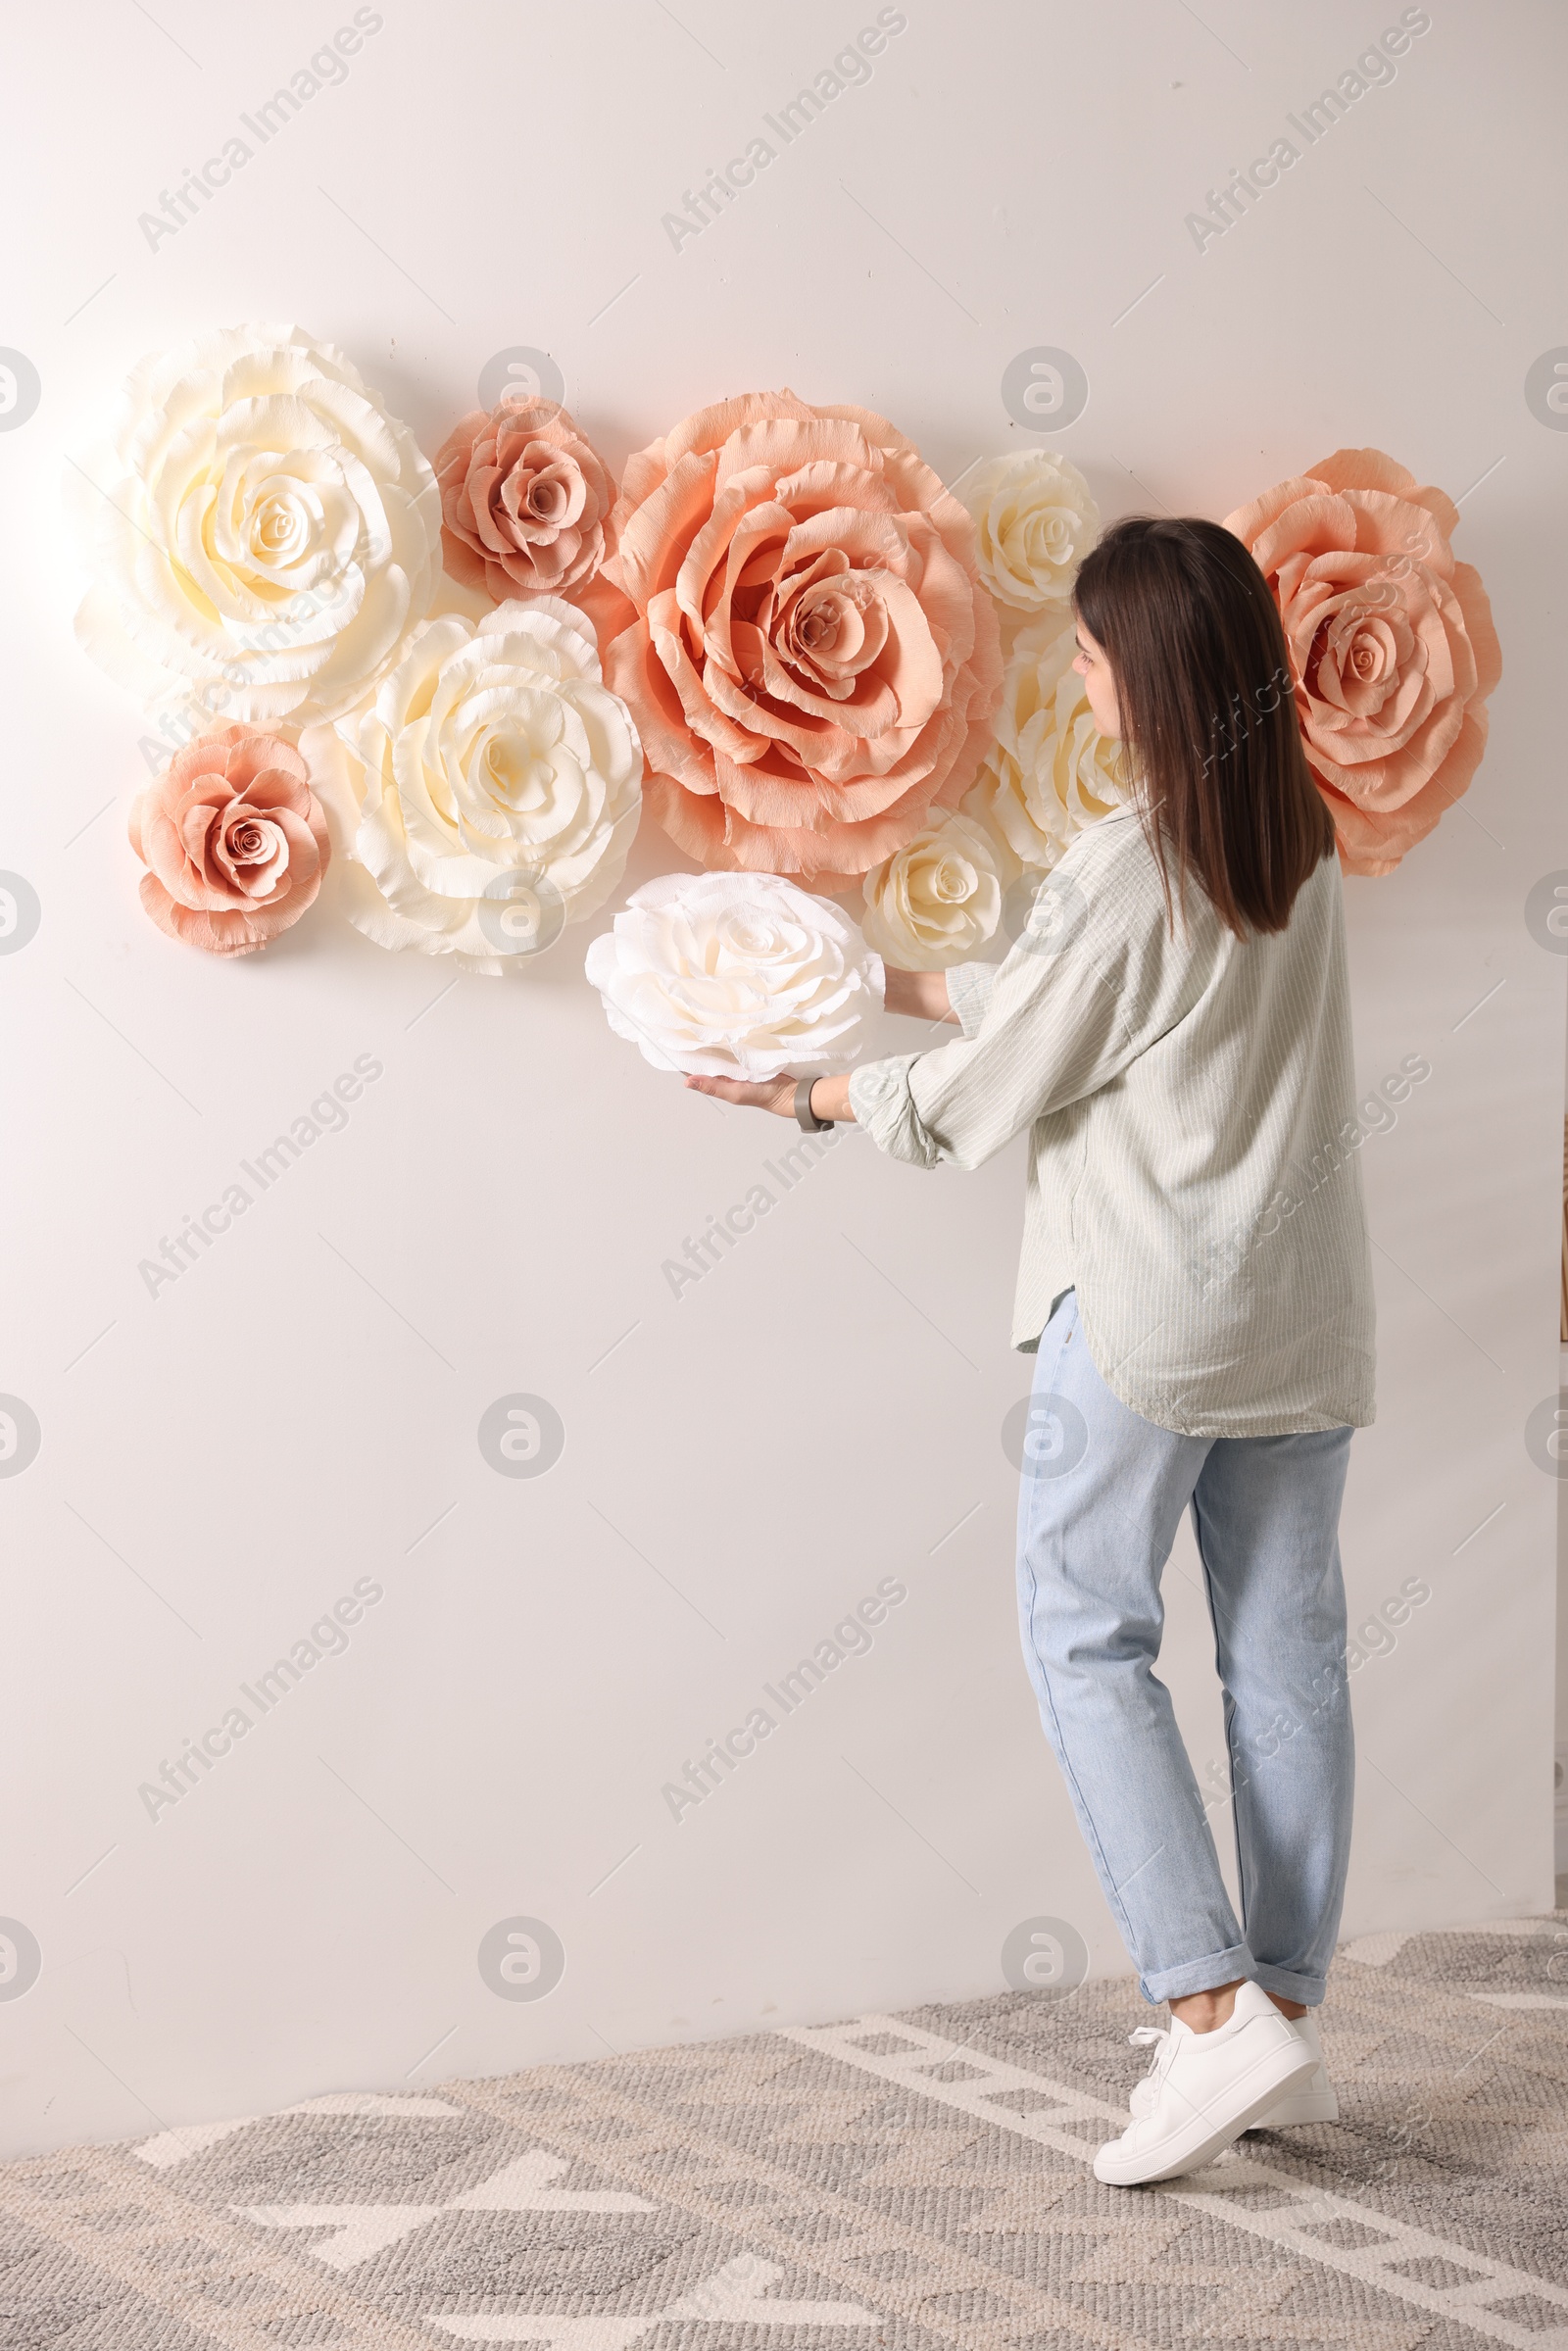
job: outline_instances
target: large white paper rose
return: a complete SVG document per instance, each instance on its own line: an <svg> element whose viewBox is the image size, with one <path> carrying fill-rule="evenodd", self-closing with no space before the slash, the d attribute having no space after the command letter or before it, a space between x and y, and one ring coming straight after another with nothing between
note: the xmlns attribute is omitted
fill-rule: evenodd
<svg viewBox="0 0 1568 2351"><path fill-rule="evenodd" d="M838 908L780 876L720 872L658 877L635 891L610 932L591 942L586 976L601 993L612 1030L638 1044L655 1068L752 1080L771 1079L786 1070L838 1071L851 1065L862 1051L865 1017L883 1004L884 966Z"/></svg>
<svg viewBox="0 0 1568 2351"><path fill-rule="evenodd" d="M66 477L96 582L77 612L77 635L91 657L150 706L193 700L211 720L304 724L342 713L386 671L411 627L424 615L439 569L441 503L433 473L407 427L389 416L347 358L288 325L248 325L209 333L182 347L145 358L126 380L109 440Z"/></svg>
<svg viewBox="0 0 1568 2351"><path fill-rule="evenodd" d="M898 969L944 970L968 957L996 932L1002 909L1002 884L997 851L986 828L969 816L956 814L923 832L864 877L862 929L867 942Z"/></svg>
<svg viewBox="0 0 1568 2351"><path fill-rule="evenodd" d="M1052 450L1020 451L986 462L970 478L963 498L976 524L978 567L982 580L1001 604L1021 612L1061 612L1069 605L1078 568L1100 533L1101 515L1086 479L1070 460Z"/></svg>
<svg viewBox="0 0 1568 2351"><path fill-rule="evenodd" d="M1057 862L1076 833L1129 798L1120 745L1100 734L1072 661L1076 648L1073 624L1053 615L1020 630L1007 663L1002 703L994 722L995 738L977 782L961 804L965 812L989 827L1023 867L1048 870Z"/></svg>
<svg viewBox="0 0 1568 2351"><path fill-rule="evenodd" d="M342 751L327 798L345 835L350 918L366 935L387 949L455 955L466 969L497 977L552 944L562 927L597 911L619 881L641 812L642 751L625 705L604 685L591 620L555 597L504 603L477 621L456 612L427 621L368 707L339 721L335 734Z"/></svg>

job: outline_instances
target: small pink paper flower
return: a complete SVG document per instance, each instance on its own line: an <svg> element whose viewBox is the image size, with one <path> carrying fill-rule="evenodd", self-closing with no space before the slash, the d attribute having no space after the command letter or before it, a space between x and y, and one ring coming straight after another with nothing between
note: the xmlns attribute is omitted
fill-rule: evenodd
<svg viewBox="0 0 1568 2351"><path fill-rule="evenodd" d="M436 457L435 469L441 496L443 560L450 574L464 585L486 592L499 604L513 597L548 594L568 598L600 619L597 604L622 626L628 614L597 580L607 550L606 529L615 497L610 472L566 410L546 398L503 400L492 413L472 411L452 430Z"/></svg>
<svg viewBox="0 0 1568 2351"><path fill-rule="evenodd" d="M326 823L301 752L280 737L237 724L219 729L185 746L131 807L128 828L132 848L148 868L139 882L144 909L166 934L217 955L240 955L266 945L296 921L318 895L330 854Z"/></svg>
<svg viewBox="0 0 1568 2351"><path fill-rule="evenodd" d="M741 396L695 414L626 463L606 574L630 598L635 617L606 651L606 678L632 710L650 764L644 798L678 846L712 869L798 875L811 888L843 890L906 844L973 783L1003 677L997 614L977 576L974 524L914 448L888 420L858 407L813 407L788 391Z"/></svg>
<svg viewBox="0 0 1568 2351"><path fill-rule="evenodd" d="M1468 787L1486 746L1487 699L1501 675L1501 657L1486 594L1475 568L1455 561L1448 542L1459 516L1450 499L1379 451L1346 449L1226 517L1226 526L1248 545L1277 600L1294 672L1297 709L1308 762L1333 814L1346 869L1361 874L1386 874Z"/></svg>

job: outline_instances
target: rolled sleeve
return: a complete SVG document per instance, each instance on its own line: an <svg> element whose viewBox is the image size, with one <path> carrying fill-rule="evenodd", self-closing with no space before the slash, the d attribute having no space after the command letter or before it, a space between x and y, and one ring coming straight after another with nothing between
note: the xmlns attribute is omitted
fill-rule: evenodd
<svg viewBox="0 0 1568 2351"><path fill-rule="evenodd" d="M923 1125L915 1109L909 1084L910 1073L920 1056L908 1053L856 1067L850 1078L850 1104L856 1120L878 1147L892 1156L928 1169L938 1164L939 1146Z"/></svg>
<svg viewBox="0 0 1568 2351"><path fill-rule="evenodd" d="M1000 969L999 965L981 961L952 966L947 973L949 999L965 1038L972 1038L977 1035L989 1010Z"/></svg>
<svg viewBox="0 0 1568 2351"><path fill-rule="evenodd" d="M1049 955L1015 948L988 987L989 1002L977 1032L930 1052L868 1064L851 1080L851 1104L857 1118L888 1153L928 1169L944 1161L976 1169L1033 1122L1112 1081L1144 1043L1118 986L1081 947Z"/></svg>

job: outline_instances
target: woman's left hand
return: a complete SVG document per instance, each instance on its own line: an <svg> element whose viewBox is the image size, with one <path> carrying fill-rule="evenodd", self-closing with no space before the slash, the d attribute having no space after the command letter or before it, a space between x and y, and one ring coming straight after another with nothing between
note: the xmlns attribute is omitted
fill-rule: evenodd
<svg viewBox="0 0 1568 2351"><path fill-rule="evenodd" d="M789 1074L766 1081L749 1082L709 1076L685 1075L684 1086L736 1105L756 1107L794 1121L797 1078ZM813 1079L810 1102L815 1116L831 1123L853 1121L849 1099L848 1075Z"/></svg>

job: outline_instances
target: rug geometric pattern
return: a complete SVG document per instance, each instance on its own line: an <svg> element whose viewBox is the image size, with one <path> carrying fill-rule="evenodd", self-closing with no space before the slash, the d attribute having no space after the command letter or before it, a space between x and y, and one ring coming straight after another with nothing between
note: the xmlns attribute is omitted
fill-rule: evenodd
<svg viewBox="0 0 1568 2351"><path fill-rule="evenodd" d="M1323 2017L1324 2043L1342 2105L1339 2124L1250 2135L1203 2173L1153 2189L1118 2190L1096 2182L1088 2164L1148 2060L1125 2036L1151 2014L1128 1980L1089 1984L1060 1999L1029 1992L447 2085L428 2095L318 2097L282 2114L193 2127L115 2147L62 2151L0 2168L0 2342L7 2351L413 2351L487 2342L572 2351L1160 2351L1199 2343L1239 2351L1568 2350L1568 1913L1452 1933L1370 1937L1342 1951Z"/></svg>

